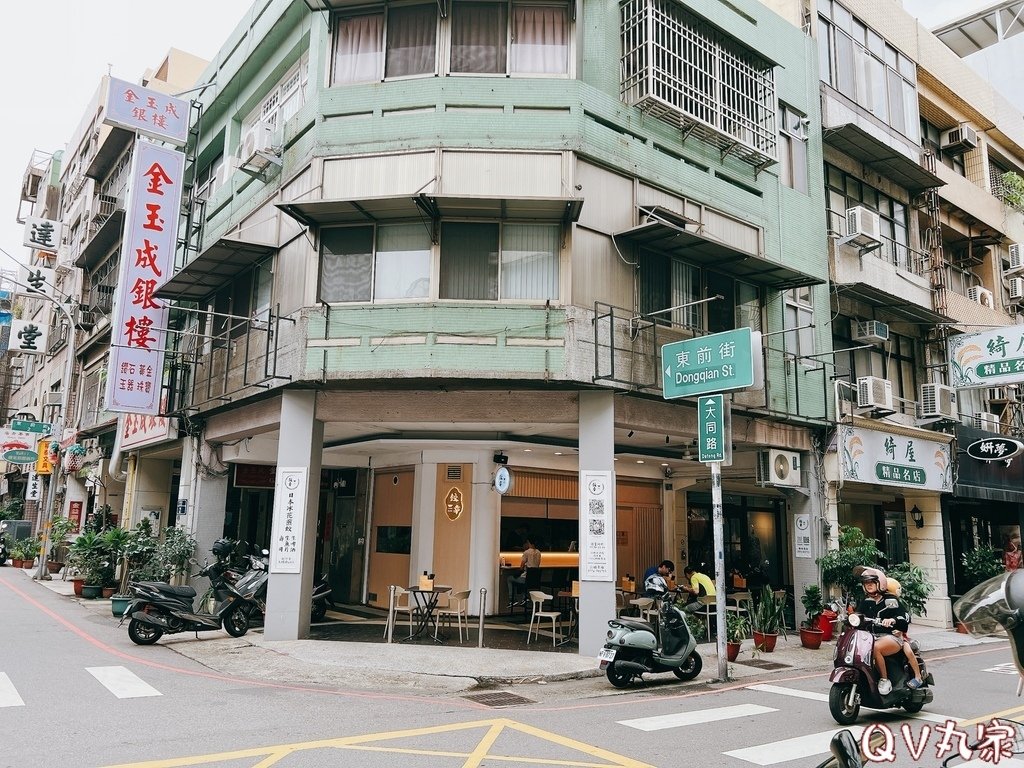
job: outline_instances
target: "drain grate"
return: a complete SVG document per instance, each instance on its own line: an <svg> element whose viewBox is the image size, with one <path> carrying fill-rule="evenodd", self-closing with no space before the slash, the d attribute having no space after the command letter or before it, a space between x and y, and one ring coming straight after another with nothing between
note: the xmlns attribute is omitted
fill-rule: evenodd
<svg viewBox="0 0 1024 768"><path fill-rule="evenodd" d="M774 670L786 668L793 666L783 663L766 661L758 659L752 659L739 662L746 666L750 666L767 670Z"/></svg>
<svg viewBox="0 0 1024 768"><path fill-rule="evenodd" d="M495 692L467 695L462 697L490 707L503 707L534 703L534 701L506 691L499 691Z"/></svg>

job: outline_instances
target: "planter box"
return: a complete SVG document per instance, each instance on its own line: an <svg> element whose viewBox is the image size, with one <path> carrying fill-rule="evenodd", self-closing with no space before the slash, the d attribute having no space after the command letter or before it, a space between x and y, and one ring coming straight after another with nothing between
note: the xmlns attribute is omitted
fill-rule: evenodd
<svg viewBox="0 0 1024 768"><path fill-rule="evenodd" d="M95 599L101 597L103 589L101 585L83 585L82 592L82 597L86 599Z"/></svg>
<svg viewBox="0 0 1024 768"><path fill-rule="evenodd" d="M46 564L49 574L57 574L63 567L65 563L57 561L52 561L48 560Z"/></svg>

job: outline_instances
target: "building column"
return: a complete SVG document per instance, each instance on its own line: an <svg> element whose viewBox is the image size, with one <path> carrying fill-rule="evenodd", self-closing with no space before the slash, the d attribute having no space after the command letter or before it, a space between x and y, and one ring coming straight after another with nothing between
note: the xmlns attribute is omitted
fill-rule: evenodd
<svg viewBox="0 0 1024 768"><path fill-rule="evenodd" d="M271 573L269 578L264 636L267 640L293 640L308 637L319 503L319 496L323 443L323 422L316 420L316 392L309 390L286 390L282 393L280 427L277 461L278 473L283 468L306 468L305 506L302 529L294 532L300 543L301 560L298 573ZM275 488L272 530L277 530L275 524L279 516L284 514L284 495L281 488ZM277 543L271 540L271 548Z"/></svg>
<svg viewBox="0 0 1024 768"><path fill-rule="evenodd" d="M934 589L926 602L925 615L914 617L913 622L925 626L952 627L952 608L949 597L943 522L941 510L941 497L937 495L904 498L908 520L908 541L910 562L923 570L926 581L933 585ZM923 514L924 527L918 529L910 518L910 510L916 505Z"/></svg>
<svg viewBox="0 0 1024 768"><path fill-rule="evenodd" d="M607 622L615 617L615 579L617 571L615 544L616 524L614 459L614 393L609 390L596 391L580 391L579 396L579 434L580 508L579 512L580 572L579 627L579 654L585 656L595 656L604 643L607 631ZM584 574L585 546L588 536L584 528L587 521L587 510L583 508L588 489L583 487L583 475L588 471L611 473L611 507L607 512L608 534L611 538L610 556L611 562L610 576L607 581L588 581Z"/></svg>
<svg viewBox="0 0 1024 768"><path fill-rule="evenodd" d="M182 453L178 509L174 511L176 527L182 527L197 540L196 559L201 562L211 549L213 542L222 536L226 512L226 502L228 481L227 476L211 476L199 470L203 465L201 457L204 452L201 444L202 436L197 436L184 439ZM136 484L138 484L140 467L137 460L135 464Z"/></svg>

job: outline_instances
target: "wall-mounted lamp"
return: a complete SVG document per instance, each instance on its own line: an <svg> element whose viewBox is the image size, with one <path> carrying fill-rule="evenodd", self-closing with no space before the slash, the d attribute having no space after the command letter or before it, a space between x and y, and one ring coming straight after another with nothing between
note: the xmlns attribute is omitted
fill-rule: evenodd
<svg viewBox="0 0 1024 768"><path fill-rule="evenodd" d="M924 527L924 523L923 514L921 510L915 504L910 511L910 515L916 527L920 529Z"/></svg>
<svg viewBox="0 0 1024 768"><path fill-rule="evenodd" d="M508 463L508 457L501 453L493 454L493 459L494 463L504 465Z"/></svg>

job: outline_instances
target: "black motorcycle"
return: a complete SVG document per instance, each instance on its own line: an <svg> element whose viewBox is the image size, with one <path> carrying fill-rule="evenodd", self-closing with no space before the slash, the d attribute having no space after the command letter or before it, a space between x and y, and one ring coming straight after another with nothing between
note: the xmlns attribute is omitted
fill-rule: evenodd
<svg viewBox="0 0 1024 768"><path fill-rule="evenodd" d="M312 595L311 622L320 622L325 618L328 608L336 608L332 598L332 586L328 583L326 574L323 574L314 580Z"/></svg>
<svg viewBox="0 0 1024 768"><path fill-rule="evenodd" d="M207 565L197 574L211 579L215 598L213 611L196 610L193 603L197 591L191 586L173 586L163 582L133 582L129 585L133 598L122 618L121 624L128 618L128 636L137 645L151 645L166 634L224 629L233 637L241 637L248 631L250 602L245 590L229 583L213 568Z"/></svg>
<svg viewBox="0 0 1024 768"><path fill-rule="evenodd" d="M4 535L0 534L0 566L5 565L9 555L7 547L6 538Z"/></svg>

